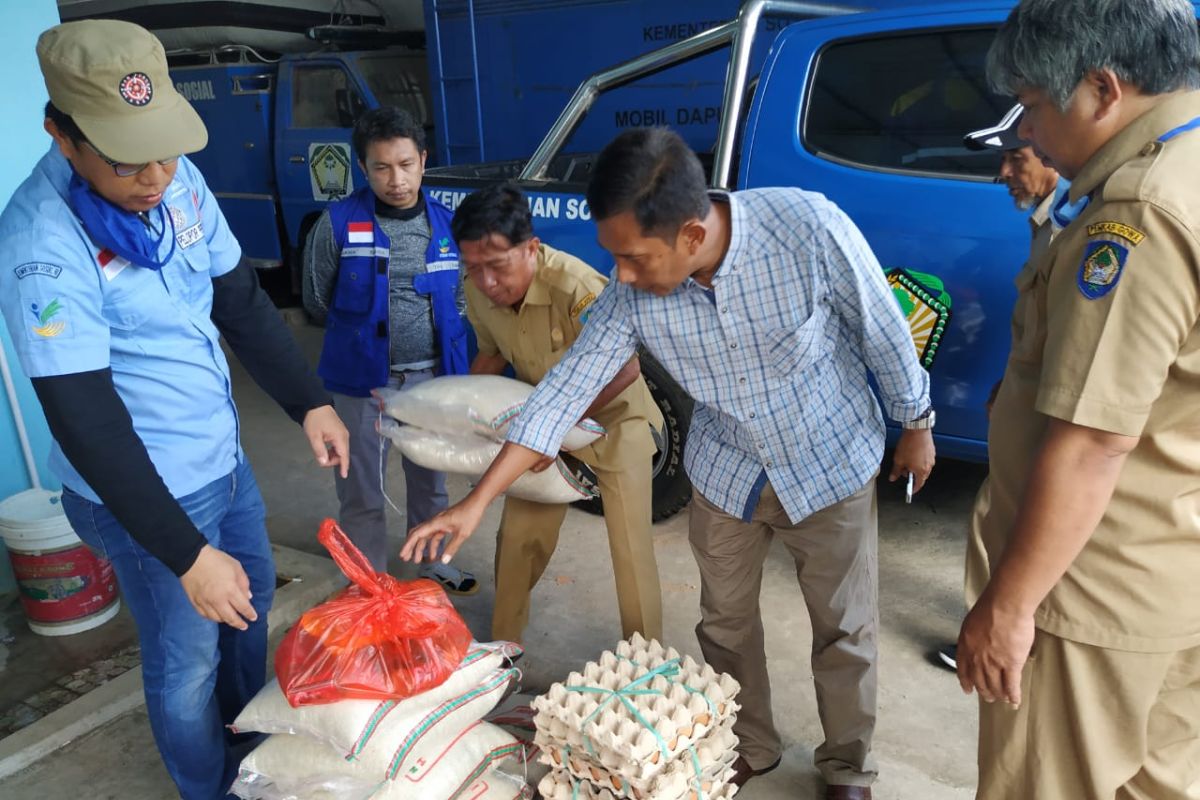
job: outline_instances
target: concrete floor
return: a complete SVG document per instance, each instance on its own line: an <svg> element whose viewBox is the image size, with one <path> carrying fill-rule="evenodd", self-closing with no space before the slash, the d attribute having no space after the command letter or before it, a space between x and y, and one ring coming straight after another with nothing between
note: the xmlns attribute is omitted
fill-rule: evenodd
<svg viewBox="0 0 1200 800"><path fill-rule="evenodd" d="M965 524L974 493L985 473L980 466L944 461L913 506L904 505L902 488L880 482L880 601L882 621L880 707L875 749L882 770L875 797L885 800L960 800L974 796L976 701L962 695L953 676L930 661L935 647L956 635L961 609L961 581ZM536 692L617 643L620 633L603 520L572 510L567 517L556 555L535 594L532 621L526 637L525 685ZM820 796L811 757L820 735L808 661L810 630L791 562L780 545L769 556L762 596L777 722L788 749L781 769L749 784L739 796L751 800ZM300 431L240 371L235 376L235 390L242 416L243 441L266 498L271 536L276 543L315 553L323 552L314 537L321 518L337 514L331 476L315 467ZM6 781L2 795L8 800L36 800L74 796L160 800L175 794L156 756L143 711L132 712ZM655 526L655 542L664 591L665 639L678 650L700 656L693 629L698 617L698 573L686 541L686 512ZM474 632L485 638L493 599L490 575L500 505L496 503L475 537L462 549L457 562L482 578L482 591L455 603ZM388 473L388 487L396 504L403 509L403 482L397 460ZM322 332L311 327L294 329L309 355L316 355ZM464 480L451 479L451 498L461 497L468 488ZM404 523L397 515L394 520L395 550L399 550ZM393 570L404 577L412 567L396 563Z"/></svg>

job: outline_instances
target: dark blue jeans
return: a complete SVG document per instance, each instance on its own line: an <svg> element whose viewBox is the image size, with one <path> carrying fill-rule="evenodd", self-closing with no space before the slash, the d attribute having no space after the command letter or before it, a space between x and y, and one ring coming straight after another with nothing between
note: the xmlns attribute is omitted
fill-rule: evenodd
<svg viewBox="0 0 1200 800"><path fill-rule="evenodd" d="M137 624L141 647L145 697L153 735L166 766L184 800L215 800L226 797L243 750L225 728L265 683L267 645L267 614L273 597L275 574L265 523L265 507L251 468L244 460L233 472L178 501L210 544L240 561L247 574L258 619L244 632L202 618L189 601L178 577L131 538L104 505L95 504L66 488L63 492L63 508L78 536L99 555L111 560L125 601Z"/></svg>

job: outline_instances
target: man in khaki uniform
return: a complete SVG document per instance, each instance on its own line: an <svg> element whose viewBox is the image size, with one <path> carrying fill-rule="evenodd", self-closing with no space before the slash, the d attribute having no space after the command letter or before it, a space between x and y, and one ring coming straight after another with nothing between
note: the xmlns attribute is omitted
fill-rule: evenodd
<svg viewBox="0 0 1200 800"><path fill-rule="evenodd" d="M1028 285L1036 273L1034 263L1060 229L1052 220L1054 204L1070 185L1052 167L1044 164L1032 146L1017 135L1023 109L1018 103L994 126L972 132L964 138L964 145L970 149L1000 151L1001 163L997 181L1007 187L1017 208L1022 211L1033 209L1028 219L1031 239L1030 256L1014 280L1019 289ZM974 605L988 580L988 561L981 534L982 523L990 504L990 488L986 477L978 492L968 530L967 553L965 569L964 593L967 609ZM940 660L952 670L956 668L956 645L950 644L937 650ZM1029 294L1021 291L1014 309L1014 319L1023 319L1023 305ZM1001 384L997 381L987 401L988 417ZM1020 338L1020 332L1014 332L1013 341Z"/></svg>
<svg viewBox="0 0 1200 800"><path fill-rule="evenodd" d="M467 313L478 339L479 353L471 365L472 374L500 374L511 364L518 379L536 385L561 358L582 331L590 306L608 281L580 259L545 245L534 236L528 202L517 188L504 185L483 189L466 198L457 210L451 227L469 280L466 284ZM646 386L635 357L604 389L585 414L603 425L607 434L589 447L571 453L594 470L602 499L614 569L623 634L627 637L636 631L654 639L662 636L661 593L651 534L652 460L655 450L650 425L661 430L664 421ZM566 504L545 504L509 497L505 503L496 548L496 596L492 627L493 639L520 641L528 621L531 592L552 556L567 509ZM535 470L551 464L547 458Z"/></svg>
<svg viewBox="0 0 1200 800"><path fill-rule="evenodd" d="M1013 327L1016 338L991 422L991 504L982 528L992 576L959 635L958 672L964 688L981 694L980 798L1194 798L1200 782L1200 510L1200 427L1195 420L1200 383L1200 244L1200 56L1193 5L1185 0L1023 0L1001 30L988 61L995 88L1016 94L1026 111L1019 131L1072 182L1068 202L1088 200L1082 209L1054 211L1066 227L1036 262Z"/></svg>

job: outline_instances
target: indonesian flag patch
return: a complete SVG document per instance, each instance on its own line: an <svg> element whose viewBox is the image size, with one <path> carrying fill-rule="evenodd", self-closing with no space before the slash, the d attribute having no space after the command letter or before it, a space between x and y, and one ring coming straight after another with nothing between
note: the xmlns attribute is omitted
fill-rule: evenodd
<svg viewBox="0 0 1200 800"><path fill-rule="evenodd" d="M360 223L352 222L348 224L348 233L347 242L353 244L369 244L373 243L373 224L370 222L362 222Z"/></svg>
<svg viewBox="0 0 1200 800"><path fill-rule="evenodd" d="M113 251L107 248L102 248L97 255L97 262L106 281L110 282L116 278L124 269L130 265L129 261L116 255Z"/></svg>

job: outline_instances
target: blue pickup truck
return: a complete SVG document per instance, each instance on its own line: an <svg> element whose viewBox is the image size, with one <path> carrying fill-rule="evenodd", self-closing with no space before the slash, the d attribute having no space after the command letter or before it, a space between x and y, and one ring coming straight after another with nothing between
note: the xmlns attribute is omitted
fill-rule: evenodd
<svg viewBox="0 0 1200 800"><path fill-rule="evenodd" d="M682 8L655 0L557 0L515 5L505 0L426 0L427 48L419 48L413 34L399 34L410 46L378 47L387 37L374 31L343 27L340 42L319 45L315 36L312 51L277 55L243 44L171 52L172 80L205 121L210 133L209 147L194 156L248 256L260 268L291 267L277 272L271 283L281 289L289 276L295 289L300 252L309 229L328 202L348 193L364 181L351 148L351 129L359 112L380 105L397 105L410 110L429 132L431 165L529 155L580 80L610 60L635 57L658 43L674 41L715 26L736 14L740 0L695 0ZM668 81L646 80L621 95L613 112L593 115L575 144L598 149L622 126L667 120L683 124L695 141L711 140L716 130L724 63L719 54L681 66ZM592 47L559 35L563 29L588 30ZM762 37L755 58L760 64L770 37ZM181 38L179 31L165 31L170 40Z"/></svg>
<svg viewBox="0 0 1200 800"><path fill-rule="evenodd" d="M426 34L400 32L391 37L369 27L341 26L337 40L326 40L329 29L312 29L308 51L275 54L250 44L275 41L258 29L240 44L216 48L196 44L216 37L201 31L189 37L175 28L158 32L170 42L190 41L200 49L171 50L172 80L205 121L210 133L209 147L194 156L217 197L248 257L260 268L293 267L275 274L272 285L298 284L296 268L307 231L327 203L351 191L364 180L351 150L351 128L360 111L384 104L407 107L429 132L431 164L472 163L529 156L581 80L612 61L637 57L655 46L676 42L719 25L739 12L740 0L694 0L684 5L651 0L545 0L533 4L494 0L425 0ZM715 52L674 67L665 74L648 76L602 99L575 134L570 146L576 151L597 150L623 127L650 124L674 124L697 149L711 145L718 129L725 65L723 54ZM770 17L761 20L750 62L756 72L786 19ZM202 27L208 19L198 3L190 16ZM587 31L586 44L560 34L564 31ZM847 0L849 10L863 0Z"/></svg>
<svg viewBox="0 0 1200 800"><path fill-rule="evenodd" d="M424 181L436 197L454 207L471 191L494 181L516 180L530 196L538 234L551 245L572 252L607 273L612 259L598 247L583 192L594 155L571 146L572 136L603 93L670 70L724 48L728 65L714 141L698 149L709 168L713 188L737 189L791 185L826 194L851 216L873 247L909 319L917 352L932 375L933 401L938 411L937 442L942 457L986 460L986 398L1003 371L1009 344L1009 317L1015 297L1013 279L1029 251L1029 228L1002 186L996 185L997 155L966 150L963 133L995 123L1013 102L990 92L985 75L986 54L995 32L1015 3L994 1L916 6L850 14L845 7L784 0L746 0L737 19L596 74L583 83L530 158L430 169ZM656 464L655 511L659 519L685 503L688 489L681 465L690 401L657 364L645 361L646 374L670 424ZM789 23L774 36L762 61L755 63L755 48L767 17Z"/></svg>

